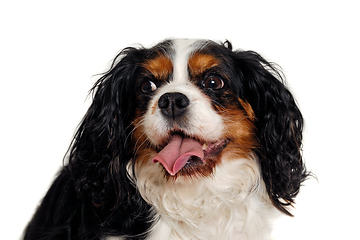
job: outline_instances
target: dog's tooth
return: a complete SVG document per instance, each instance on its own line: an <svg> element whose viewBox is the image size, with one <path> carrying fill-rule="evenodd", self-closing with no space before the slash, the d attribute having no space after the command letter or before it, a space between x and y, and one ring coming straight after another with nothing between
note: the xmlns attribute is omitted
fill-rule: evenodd
<svg viewBox="0 0 360 240"><path fill-rule="evenodd" d="M203 151L204 150L208 148L208 144L206 143L204 143L202 147Z"/></svg>

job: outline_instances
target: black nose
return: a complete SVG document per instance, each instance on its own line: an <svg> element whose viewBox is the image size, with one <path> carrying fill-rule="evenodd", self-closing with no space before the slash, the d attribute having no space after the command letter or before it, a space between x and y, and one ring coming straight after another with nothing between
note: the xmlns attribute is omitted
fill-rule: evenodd
<svg viewBox="0 0 360 240"><path fill-rule="evenodd" d="M164 115L173 119L182 115L186 110L189 105L190 101L189 100L184 94L177 92L174 92L170 93L166 93L161 96L158 102L158 105Z"/></svg>

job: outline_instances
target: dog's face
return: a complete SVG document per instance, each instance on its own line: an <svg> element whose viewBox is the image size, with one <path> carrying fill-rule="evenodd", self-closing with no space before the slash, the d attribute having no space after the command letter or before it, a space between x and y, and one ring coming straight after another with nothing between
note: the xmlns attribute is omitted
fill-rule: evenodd
<svg viewBox="0 0 360 240"><path fill-rule="evenodd" d="M286 207L292 203L299 190L301 182L305 180L307 173L302 161L301 150L303 119L292 95L282 82L282 75L277 69L258 54L251 51L233 51L230 43L219 44L208 40L194 40L176 39L162 42L151 48L126 48L118 55L109 71L102 76L94 86L94 100L77 132L69 159L83 159L94 164L95 172L103 174L106 181L98 181L95 185L100 185L104 182L116 182L119 192L129 192L133 185L123 185L124 182L142 182L143 189L152 190L152 185L161 188L162 184L173 183L192 182L188 186L194 185L203 179L212 179L224 168L222 179L229 177L234 178L233 182L247 181L249 175L257 175L256 183L262 182L273 204L280 210L288 214ZM116 201L127 201L130 196L121 195ZM100 193L107 188L98 188ZM94 196L103 196L95 192ZM241 167L238 163L245 163ZM91 171L84 171L84 175ZM136 179L129 179L130 175Z"/></svg>
<svg viewBox="0 0 360 240"><path fill-rule="evenodd" d="M223 161L232 161L236 159L249 158L254 148L257 144L255 135L254 114L250 105L244 100L237 97L235 92L231 88L231 81L239 81L235 74L219 54L219 50L224 47L205 41L183 40L176 40L164 46L141 64L142 70L137 79L137 85L136 98L139 106L134 123L137 154L139 155L138 164L145 166L155 163L159 169L159 173L169 178L188 177L203 177L210 176L213 172L215 167Z"/></svg>

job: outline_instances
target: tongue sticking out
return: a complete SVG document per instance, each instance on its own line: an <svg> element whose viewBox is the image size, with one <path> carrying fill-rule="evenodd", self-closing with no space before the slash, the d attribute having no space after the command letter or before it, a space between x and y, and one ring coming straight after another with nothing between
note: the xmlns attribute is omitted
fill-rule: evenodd
<svg viewBox="0 0 360 240"><path fill-rule="evenodd" d="M197 141L193 139L189 138L185 138L180 135L176 134L171 137L169 142L153 159L153 163L159 162L163 165L170 175L174 175L184 167L190 158L190 157L195 156L201 159L205 158L204 157L204 153L202 149L202 145Z"/></svg>

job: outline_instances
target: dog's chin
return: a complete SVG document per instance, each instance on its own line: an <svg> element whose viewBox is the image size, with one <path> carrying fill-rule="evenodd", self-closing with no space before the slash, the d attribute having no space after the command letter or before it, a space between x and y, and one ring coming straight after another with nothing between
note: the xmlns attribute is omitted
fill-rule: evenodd
<svg viewBox="0 0 360 240"><path fill-rule="evenodd" d="M203 177L212 174L214 167L220 162L221 154L227 147L231 140L225 137L215 141L210 141L198 136L189 135L181 131L174 131L169 131L167 136L163 137L162 144L156 147L157 155L153 158L153 162L161 164L167 177L175 179L179 177Z"/></svg>

